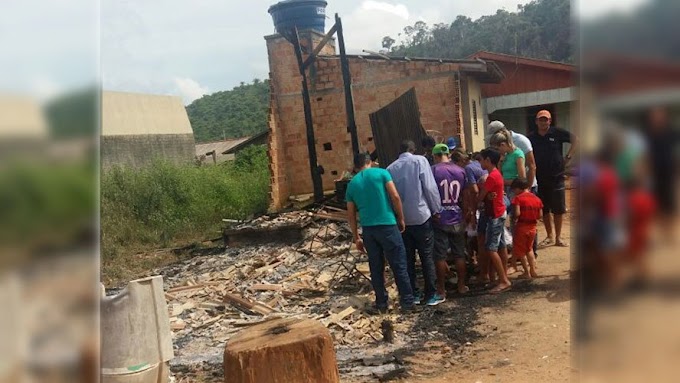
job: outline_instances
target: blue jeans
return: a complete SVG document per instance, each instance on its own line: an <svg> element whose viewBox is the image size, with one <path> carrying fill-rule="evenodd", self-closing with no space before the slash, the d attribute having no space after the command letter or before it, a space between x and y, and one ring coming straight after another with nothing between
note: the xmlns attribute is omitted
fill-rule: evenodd
<svg viewBox="0 0 680 383"><path fill-rule="evenodd" d="M368 254L371 281L376 297L376 307L381 308L387 308L388 302L388 296L385 287L384 273L385 269L385 259L387 259L394 276L400 298L401 307L411 307L414 303L414 298L408 275L405 248L400 232L396 225L382 225L380 226L373 226L363 227L363 239L366 250Z"/></svg>
<svg viewBox="0 0 680 383"><path fill-rule="evenodd" d="M433 257L434 247L434 230L431 220L429 220L421 225L414 225L406 226L405 232L402 235L406 251L407 262L407 266L411 287L414 293L418 292L416 281L417 280L415 267L416 261L415 253L417 249L421 262L423 271L425 286L425 300L429 299L436 291L435 282L436 284L436 275Z"/></svg>
<svg viewBox="0 0 680 383"><path fill-rule="evenodd" d="M505 216L501 216L503 217L489 219L486 231L485 246L487 251L497 252L501 248L505 248L506 246L504 235L505 220Z"/></svg>

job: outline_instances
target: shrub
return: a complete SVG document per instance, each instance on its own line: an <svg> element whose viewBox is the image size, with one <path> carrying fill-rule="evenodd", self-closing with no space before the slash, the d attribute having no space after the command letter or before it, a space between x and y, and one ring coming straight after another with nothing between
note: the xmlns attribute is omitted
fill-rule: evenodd
<svg viewBox="0 0 680 383"><path fill-rule="evenodd" d="M182 243L201 241L219 235L223 218L242 219L266 211L268 206L269 176L268 163L265 146L248 147L237 156L235 161L210 166L176 165L160 160L145 168L137 169L115 167L101 174L101 228L102 262L106 273L107 264L118 261L119 257L135 252Z"/></svg>

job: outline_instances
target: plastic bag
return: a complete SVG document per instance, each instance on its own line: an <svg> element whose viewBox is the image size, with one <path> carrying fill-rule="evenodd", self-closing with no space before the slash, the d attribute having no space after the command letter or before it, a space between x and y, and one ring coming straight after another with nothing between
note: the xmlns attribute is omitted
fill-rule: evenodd
<svg viewBox="0 0 680 383"><path fill-rule="evenodd" d="M504 227L504 234L503 232L504 238L505 245L511 247L513 243L513 238L512 234L508 228L506 227Z"/></svg>

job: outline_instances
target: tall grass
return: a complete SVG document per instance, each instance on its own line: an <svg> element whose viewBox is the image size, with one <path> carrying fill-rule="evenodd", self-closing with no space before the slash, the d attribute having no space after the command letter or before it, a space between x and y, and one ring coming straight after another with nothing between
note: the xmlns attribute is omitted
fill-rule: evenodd
<svg viewBox="0 0 680 383"><path fill-rule="evenodd" d="M202 241L219 235L222 218L243 219L254 214L266 211L268 204L269 180L268 162L264 146L253 146L239 153L235 161L211 166L175 165L160 160L143 169L113 168L101 174L101 229L102 265L106 274L108 267L128 258L133 253L156 248Z"/></svg>

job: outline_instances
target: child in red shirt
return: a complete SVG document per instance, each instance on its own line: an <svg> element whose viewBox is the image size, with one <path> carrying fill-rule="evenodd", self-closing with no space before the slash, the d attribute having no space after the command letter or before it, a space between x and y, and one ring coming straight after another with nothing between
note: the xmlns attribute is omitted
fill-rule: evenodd
<svg viewBox="0 0 680 383"><path fill-rule="evenodd" d="M630 187L627 206L629 210L628 217L628 247L629 261L632 262L635 269L635 274L639 281L645 281L648 277L649 272L646 257L645 256L649 246L650 234L650 230L654 216L656 212L656 203L651 193L644 189L644 188L639 180L632 180Z"/></svg>
<svg viewBox="0 0 680 383"><path fill-rule="evenodd" d="M537 278L536 265L533 250L533 244L537 231L537 223L542 214L543 204L540 199L529 191L530 185L527 179L523 178L518 178L512 181L511 187L515 195L512 201L514 208L514 212L513 216L514 222L513 245L513 253L514 257L520 260L525 271L520 277L524 279Z"/></svg>
<svg viewBox="0 0 680 383"><path fill-rule="evenodd" d="M490 292L495 294L509 289L511 284L508 278L506 269L508 260L507 249L504 239L504 233L505 221L507 216L506 211L505 204L503 200L504 192L504 184L502 176L497 168L501 155L499 151L493 148L488 148L481 151L482 160L480 162L483 168L489 172L483 188L478 198L478 202L485 202L485 212L488 219L488 223L486 228L485 249L490 260L499 278L499 283Z"/></svg>

